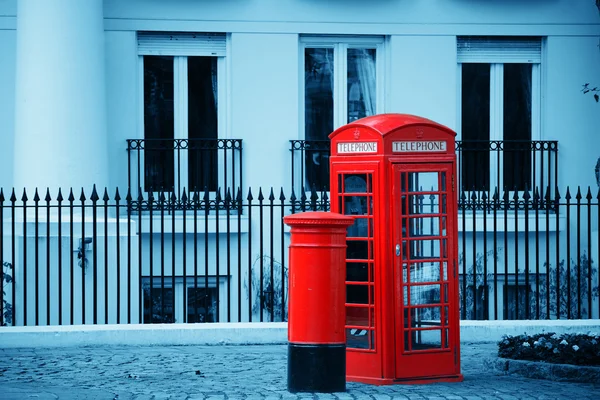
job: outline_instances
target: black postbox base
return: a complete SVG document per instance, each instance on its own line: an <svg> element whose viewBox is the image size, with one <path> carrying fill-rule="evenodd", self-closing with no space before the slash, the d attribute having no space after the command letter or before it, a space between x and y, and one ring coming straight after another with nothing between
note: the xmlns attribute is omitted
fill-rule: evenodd
<svg viewBox="0 0 600 400"><path fill-rule="evenodd" d="M346 392L346 348L345 344L325 344L311 345L288 343L288 391L293 393L300 392L319 392L323 393Z"/></svg>

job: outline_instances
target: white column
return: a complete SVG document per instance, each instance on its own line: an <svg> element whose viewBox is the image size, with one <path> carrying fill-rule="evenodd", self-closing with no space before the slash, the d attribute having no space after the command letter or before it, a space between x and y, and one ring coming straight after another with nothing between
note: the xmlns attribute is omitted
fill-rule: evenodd
<svg viewBox="0 0 600 400"><path fill-rule="evenodd" d="M27 188L30 199L33 195L32 188L39 187L41 197L48 186L54 198L58 186L67 189L72 186L76 194L83 186L89 194L94 183L103 188L108 182L108 169L106 127L104 33L102 0L18 0L17 15L17 41L14 170L14 184L18 191Z"/></svg>

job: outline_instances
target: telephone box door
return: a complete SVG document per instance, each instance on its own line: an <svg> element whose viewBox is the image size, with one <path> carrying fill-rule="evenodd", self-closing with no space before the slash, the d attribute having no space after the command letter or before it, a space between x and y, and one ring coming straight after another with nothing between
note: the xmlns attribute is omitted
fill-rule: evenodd
<svg viewBox="0 0 600 400"><path fill-rule="evenodd" d="M393 238L392 245L395 287L396 349L396 379L409 377L414 378L431 376L452 375L456 369L457 357L455 341L458 324L453 322L457 320L455 298L455 281L453 263L455 253L454 220L453 163L425 164L392 164L392 187Z"/></svg>

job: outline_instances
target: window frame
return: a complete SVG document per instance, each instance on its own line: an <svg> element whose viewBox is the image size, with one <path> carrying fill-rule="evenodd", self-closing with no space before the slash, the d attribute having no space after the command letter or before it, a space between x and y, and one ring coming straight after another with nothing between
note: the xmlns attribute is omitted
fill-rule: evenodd
<svg viewBox="0 0 600 400"><path fill-rule="evenodd" d="M523 55L518 55L514 48L507 49L505 53L501 51L489 53L483 51L479 54L470 52L467 60L460 60L461 57L457 57L457 109L456 140L462 140L462 64L481 63L490 64L490 112L489 141L504 141L503 123L504 109L504 65L512 63L526 64L532 64L531 89L531 141L538 141L542 140L543 89L542 84L543 79L542 75L543 71L544 40L540 38L540 57L524 57L528 49L523 51ZM498 151L489 151L489 192L492 193L497 186L501 197L503 189L500 185L504 180L504 158ZM531 169L541 170L541 165L533 165L533 159ZM509 189L509 197L513 196L515 191ZM523 195L523 191L518 191L519 198ZM470 194L471 190L465 189L465 193ZM494 42L494 38L490 38L490 42ZM540 164L539 158L535 163ZM518 42L520 38L513 39ZM461 188L461 182L457 187ZM459 189L460 194L463 189Z"/></svg>
<svg viewBox="0 0 600 400"><path fill-rule="evenodd" d="M338 128L348 123L347 50L352 48L367 49L375 49L376 77L376 115L386 112L386 102L387 92L385 87L387 68L387 37L382 35L357 36L351 35L300 35L299 40L298 52L299 94L299 112L297 140L306 140L305 99L305 49L310 48L332 48L334 52L333 85L333 130ZM302 164L296 170L305 170L304 159L300 156L297 162ZM293 188L300 192L304 182L291 183L298 186ZM310 188L306 187L305 191L310 197Z"/></svg>
<svg viewBox="0 0 600 400"><path fill-rule="evenodd" d="M142 32L138 32L137 62L138 66L137 88L138 110L137 137L145 141L145 131L144 114L145 110L144 95L144 56L166 56L173 57L174 136L172 140L183 139L188 139L188 114L189 108L188 95L187 62L189 57L217 57L217 139L232 139L230 119L231 111L230 79L231 67L230 45L231 39L230 33L224 35L225 47L224 51L210 45L210 34L197 34L206 36L206 43L199 41L197 46L183 45L165 46L164 41L165 37L174 36L180 36L184 40L191 35L187 33L162 33L146 35ZM188 156L187 151L173 152L174 173L173 180L175 188L186 188L189 196L188 177ZM145 189L145 154L141 151L140 158L140 187ZM221 183L224 179L224 171L218 167L217 181ZM154 198L158 199L162 192L152 191ZM222 154L218 153L218 165L222 165ZM216 197L216 192L210 192L211 200Z"/></svg>

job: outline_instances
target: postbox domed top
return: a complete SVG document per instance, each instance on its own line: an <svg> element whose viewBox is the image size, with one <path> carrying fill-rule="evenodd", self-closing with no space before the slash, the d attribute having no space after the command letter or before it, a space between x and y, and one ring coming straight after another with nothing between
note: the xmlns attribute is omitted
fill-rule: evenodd
<svg viewBox="0 0 600 400"><path fill-rule="evenodd" d="M381 136L385 136L390 133L400 128L419 125L420 126L428 126L439 130L445 132L454 137L456 134L452 129L426 118L421 117L409 114L393 113L388 113L386 114L379 114L363 118L350 123L339 128L329 135L329 138L332 139L340 132L352 127L358 127L360 126L370 128L374 131L378 132Z"/></svg>
<svg viewBox="0 0 600 400"><path fill-rule="evenodd" d="M354 224L354 218L349 216L331 212L324 212L304 212L285 216L283 219L286 224L291 226L300 225L317 225L340 226L348 226Z"/></svg>

